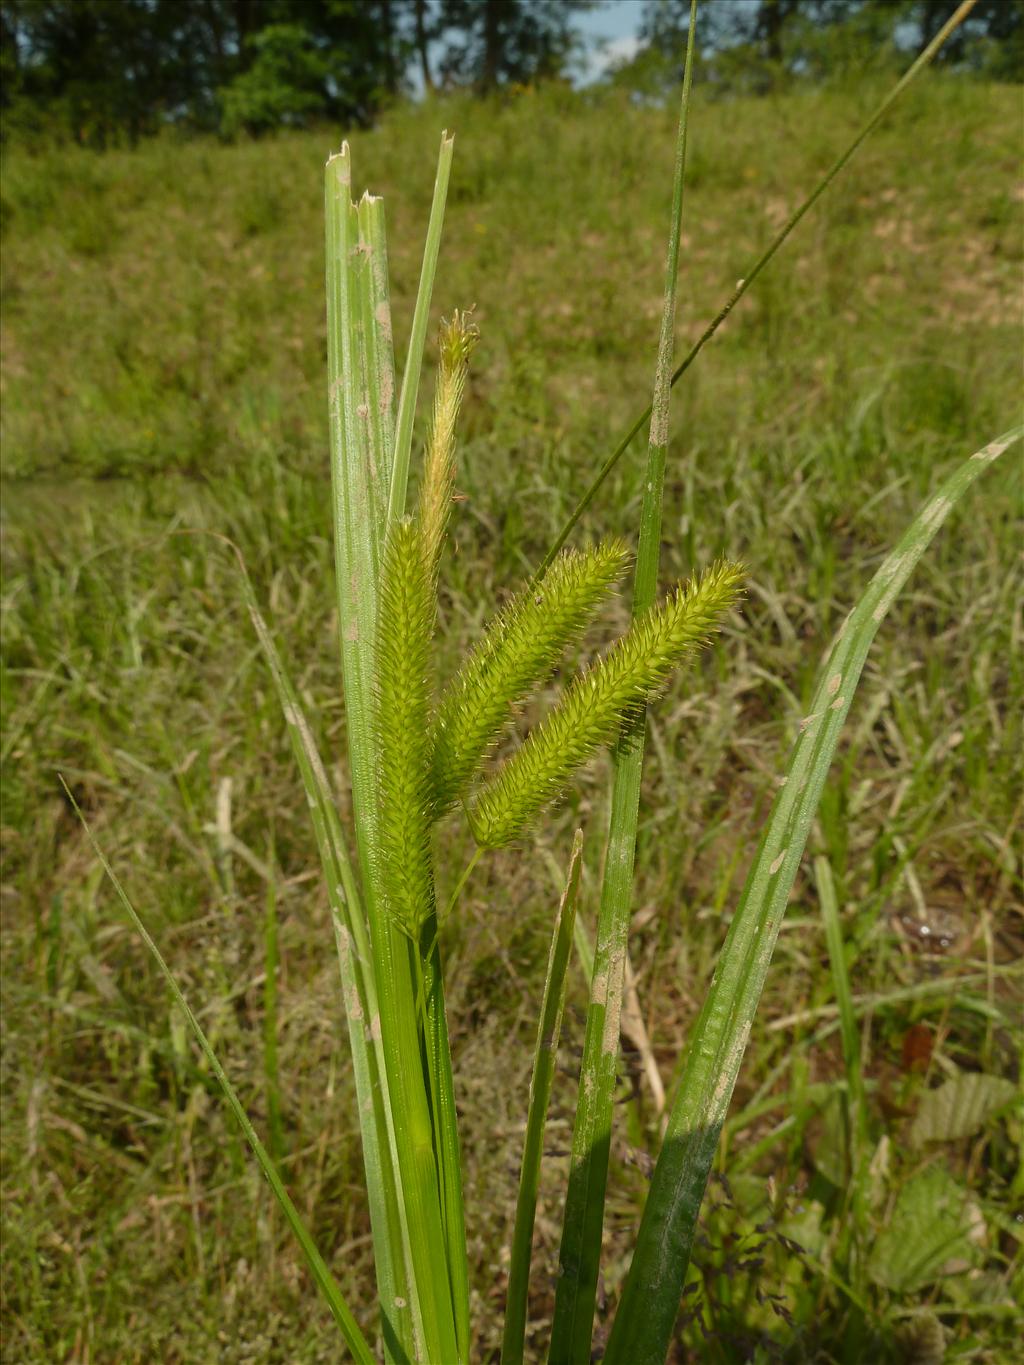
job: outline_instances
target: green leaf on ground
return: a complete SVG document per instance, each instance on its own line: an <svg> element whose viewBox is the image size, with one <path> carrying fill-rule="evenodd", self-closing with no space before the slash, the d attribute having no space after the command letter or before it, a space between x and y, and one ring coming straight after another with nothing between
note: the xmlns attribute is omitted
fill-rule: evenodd
<svg viewBox="0 0 1024 1365"><path fill-rule="evenodd" d="M1004 1078L981 1073L963 1073L923 1096L910 1131L911 1142L918 1147L928 1142L952 1141L970 1136L980 1131L991 1116L1019 1096L1017 1085Z"/></svg>
<svg viewBox="0 0 1024 1365"><path fill-rule="evenodd" d="M877 1284L898 1293L912 1293L947 1274L963 1270L973 1263L974 1246L970 1239L972 1221L967 1192L941 1167L933 1166L915 1176L901 1190L889 1222L876 1241L868 1262L868 1275Z"/></svg>

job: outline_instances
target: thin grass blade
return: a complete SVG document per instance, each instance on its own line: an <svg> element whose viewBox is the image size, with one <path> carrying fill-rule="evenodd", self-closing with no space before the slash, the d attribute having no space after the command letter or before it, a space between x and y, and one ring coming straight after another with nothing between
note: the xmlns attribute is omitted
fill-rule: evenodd
<svg viewBox="0 0 1024 1365"><path fill-rule="evenodd" d="M572 948L582 861L583 832L577 829L573 842L565 885L556 916L546 975L530 1091L525 1139L513 1235L501 1361L503 1365L522 1365L524 1354L530 1266L545 1124L553 1081L565 997L567 968Z"/></svg>
<svg viewBox="0 0 1024 1365"><path fill-rule="evenodd" d="M351 202L351 161L347 145L327 162L325 177L329 399L336 574L352 796L362 884L377 995L379 1032L387 1084L388 1132L403 1203L410 1295L394 1305L422 1329L412 1358L449 1363L460 1361L440 1187L439 1157L421 1054L419 957L406 932L379 902L376 881L380 863L379 780L374 715L377 677L376 632L393 450L375 444L383 429L370 420L374 403L380 403L384 390L374 386L381 354L391 347L390 321L384 310L387 287L383 211L378 200L365 196L358 209ZM405 393L414 404L411 373L407 368ZM441 224L435 213L435 237Z"/></svg>
<svg viewBox="0 0 1024 1365"><path fill-rule="evenodd" d="M142 921L93 834L62 776L61 782L94 851L132 923L157 965L219 1084L226 1100L245 1136L305 1256L314 1280L324 1297L355 1360L361 1365L375 1365L375 1357L351 1312L336 1281L296 1209L269 1155L259 1138L236 1092L158 948Z"/></svg>
<svg viewBox="0 0 1024 1365"><path fill-rule="evenodd" d="M823 667L810 714L804 720L721 953L715 975L690 1042L687 1061L649 1193L633 1257L608 1344L605 1365L662 1365L669 1347L705 1187L782 919L826 778L870 645L887 611L948 514L978 476L1024 432L1020 426L992 442L961 465L929 501L883 564L840 630Z"/></svg>
<svg viewBox="0 0 1024 1365"><path fill-rule="evenodd" d="M357 409L357 417L365 431L368 472L378 518L387 499L395 439L395 375L385 214L382 198L365 193L356 207L356 221L358 229L357 252L362 259L352 271L351 282L355 287L355 316L362 353L361 385L363 402Z"/></svg>
<svg viewBox="0 0 1024 1365"><path fill-rule="evenodd" d="M861 1057L861 1040L856 1021L844 947L842 927L834 881L828 859L819 855L814 861L814 874L825 933L834 993L838 1009L847 1085L844 1100L844 1113L849 1170L849 1216L844 1219L837 1249L837 1262L847 1265L847 1275L860 1291L862 1235L866 1230L869 1120Z"/></svg>
<svg viewBox="0 0 1024 1365"><path fill-rule="evenodd" d="M326 162L325 176L329 406L336 573L350 763L361 875L369 899L376 841L376 771L372 721L375 669L374 635L377 612L377 595L390 475L389 450L370 447L372 394L370 374L378 372L372 357L389 344L390 326L374 318L370 331L381 334L369 343L364 330L364 301L381 282L373 263L383 229L382 212L370 212L364 197L363 222L351 198L351 159L347 143Z"/></svg>
<svg viewBox="0 0 1024 1365"><path fill-rule="evenodd" d="M861 1062L861 1038L857 1025L844 947L842 927L832 872L827 859L821 855L814 859L814 875L824 926L834 994L839 1013L840 1029L847 1081L848 1134L853 1177L856 1181L859 1155L863 1155L868 1131L868 1109Z"/></svg>
<svg viewBox="0 0 1024 1365"><path fill-rule="evenodd" d="M264 935L264 1073L270 1152L274 1164L280 1164L284 1154L284 1135L282 1119L278 1059L278 1040L277 977L279 960L278 945L278 927L275 860L272 852L268 864L271 876L267 884Z"/></svg>
<svg viewBox="0 0 1024 1365"><path fill-rule="evenodd" d="M883 100L827 172L779 231L762 255L738 282L728 298L672 374L671 386L676 384L795 229L905 90L931 62L949 37L974 8L978 0L964 0ZM637 418L605 461L547 552L532 580L535 585L543 577L608 476L652 415L652 406L648 406Z"/></svg>
<svg viewBox="0 0 1024 1365"><path fill-rule="evenodd" d="M414 1305L408 1284L408 1230L404 1219L400 1175L390 1123L387 1080L380 1037L373 1024L379 1015L367 930L357 886L326 773L301 704L259 607L243 561L237 551L248 610L273 678L308 801L316 841L330 901L355 1080L377 1279L387 1360L404 1361L414 1358L417 1331L413 1316Z"/></svg>
<svg viewBox="0 0 1024 1365"><path fill-rule="evenodd" d="M597 1290L619 1041L621 1005L627 948L646 713L643 709L622 735L613 755L611 813L594 962L562 1238L550 1357L551 1365L589 1365ZM680 106L664 296L632 606L634 621L650 610L656 598L660 545L663 479L668 440L672 358L689 108L695 38L696 0L691 1L684 76Z"/></svg>
<svg viewBox="0 0 1024 1365"><path fill-rule="evenodd" d="M388 511L389 522L395 522L404 515L411 453L412 432L434 280L439 252L455 139L443 131L441 140L435 184L407 357L398 409Z"/></svg>

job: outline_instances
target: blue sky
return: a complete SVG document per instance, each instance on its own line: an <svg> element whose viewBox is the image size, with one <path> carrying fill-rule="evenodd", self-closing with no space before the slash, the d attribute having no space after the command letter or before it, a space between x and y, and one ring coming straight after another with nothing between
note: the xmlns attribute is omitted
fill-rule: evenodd
<svg viewBox="0 0 1024 1365"><path fill-rule="evenodd" d="M592 80L598 76L610 60L632 57L637 47L637 36L645 0L608 0L602 7L575 16L576 26L586 39L588 47L588 62L583 81Z"/></svg>
<svg viewBox="0 0 1024 1365"><path fill-rule="evenodd" d="M639 46L637 36L646 0L599 0L598 8L573 14L572 21L578 32L582 34L585 44L585 56L579 69L573 73L574 84L584 85L600 77L606 66L611 62L632 57ZM422 79L418 64L413 63L406 73L415 94L419 97L423 92ZM432 57L437 58L442 46L434 43Z"/></svg>

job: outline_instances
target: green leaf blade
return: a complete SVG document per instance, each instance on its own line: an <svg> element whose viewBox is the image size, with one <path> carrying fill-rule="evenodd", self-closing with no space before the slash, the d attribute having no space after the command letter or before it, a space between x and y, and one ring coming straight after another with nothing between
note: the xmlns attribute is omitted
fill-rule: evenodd
<svg viewBox="0 0 1024 1365"><path fill-rule="evenodd" d="M589 1365L596 1302L624 976L627 957L633 873L645 737L645 714L641 708L613 753L611 811L578 1105L573 1137L572 1159L560 1251L560 1269L552 1334L551 1365ZM680 102L661 328L656 366L632 608L634 621L649 611L656 600L660 550L663 481L667 451L678 268L682 220L690 94L695 46L696 0L691 0L683 83Z"/></svg>
<svg viewBox="0 0 1024 1365"><path fill-rule="evenodd" d="M372 244L361 235L358 211L350 200L351 160L347 144L327 161L325 176L329 405L336 575L351 775L360 867L365 889L371 884L376 838L376 764L372 728L378 583L386 512L387 451L371 450L369 414L373 401L363 305L374 287ZM388 343L382 335L369 345L370 356Z"/></svg>
<svg viewBox="0 0 1024 1365"><path fill-rule="evenodd" d="M83 826L87 837L131 922L153 958L217 1080L226 1101L241 1129L305 1257L313 1278L324 1297L347 1345L358 1365L375 1365L375 1358L338 1285L286 1190L274 1164L258 1136L239 1097L155 942L150 935L94 836L70 789L61 777L65 792Z"/></svg>
<svg viewBox="0 0 1024 1365"><path fill-rule="evenodd" d="M909 1134L913 1146L924 1146L929 1143L956 1141L979 1133L991 1117L1021 1097L1019 1087L1004 1077L981 1073L960 1073L937 1088L927 1091L922 1097Z"/></svg>
<svg viewBox="0 0 1024 1365"><path fill-rule="evenodd" d="M383 216L365 199L362 222L350 196L351 162L347 145L327 162L325 191L327 271L328 360L334 533L339 622L353 809L378 1011L369 1021L370 1030L379 1033L383 1066L381 1101L386 1110L394 1173L402 1203L409 1298L393 1305L403 1316L407 1308L416 1333L411 1359L459 1361L429 1098L422 1063L416 956L403 926L379 904L377 872L381 846L378 812L379 769L375 730L376 649L380 575L387 521L387 493L394 452L370 444L384 429L369 419L374 405L374 376L382 373L379 358L392 343L380 303L386 284L375 234L383 234Z"/></svg>
<svg viewBox="0 0 1024 1365"><path fill-rule="evenodd" d="M700 1205L769 964L820 796L870 646L884 615L951 510L975 480L1024 430L1016 427L965 461L931 498L879 570L842 627L824 665L810 714L805 718L724 945L712 984L692 1036L687 1063L649 1192L633 1257L605 1355L608 1365L661 1365L668 1351Z"/></svg>
<svg viewBox="0 0 1024 1365"><path fill-rule="evenodd" d="M527 1319L529 1276L545 1123L552 1088L565 996L567 967L572 950L582 861L583 830L575 831L566 880L555 921L539 1021L513 1235L501 1361L503 1365L523 1365Z"/></svg>
<svg viewBox="0 0 1024 1365"><path fill-rule="evenodd" d="M406 499L414 418L434 280L438 257L454 148L454 138L443 132L441 141L431 209L409 345L398 409L388 508L388 522L395 522L404 514Z"/></svg>
<svg viewBox="0 0 1024 1365"><path fill-rule="evenodd" d="M868 1262L868 1273L874 1282L897 1294L913 1294L949 1273L950 1263L965 1269L976 1259L977 1248L970 1240L971 1227L968 1193L944 1168L933 1166L917 1174L901 1189L888 1223L877 1239Z"/></svg>

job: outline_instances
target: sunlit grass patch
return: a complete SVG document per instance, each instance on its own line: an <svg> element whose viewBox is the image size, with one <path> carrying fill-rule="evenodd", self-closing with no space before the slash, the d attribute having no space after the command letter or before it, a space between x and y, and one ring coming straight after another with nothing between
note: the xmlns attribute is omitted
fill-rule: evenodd
<svg viewBox="0 0 1024 1365"><path fill-rule="evenodd" d="M159 984L118 927L57 795L41 797L58 760L116 864L146 878L146 906L192 999L210 1001L206 1024L258 1115L265 1096L261 1026L267 872L276 881L281 914L279 1040L289 1184L308 1192L302 1212L368 1304L373 1294L351 1072L336 1046L336 970L325 959L331 921L311 868L303 801L233 580L209 541L166 535L182 523L228 529L242 544L302 697L324 699L317 725L346 824L350 793L337 761L345 736L334 674L337 628L323 594L328 531L322 475L310 478L320 403L316 338L280 300L295 278L251 276L253 323L272 313L276 336L295 334L237 410L203 384L204 366L248 363L210 320L223 299L174 318L195 385L175 396L173 373L158 412L203 415L201 482L10 491L5 498L5 853L9 862L8 1017L33 1070L16 1073L11 1198L17 1251L7 1284L29 1352L70 1351L82 1320L142 1358L201 1359L225 1321L268 1360L326 1349L328 1322L312 1306L237 1141L209 1103L210 1075L191 1056ZM680 579L726 544L753 568L743 624L730 623L725 650L698 661L685 686L670 683L654 715L638 843L636 954L655 1051L667 1081L696 1012L693 983L706 981L747 866L786 736L810 714L816 653L898 529L962 451L945 426L980 428L1009 398L1002 325L982 309L945 341L942 327L860 302L856 258L828 257L832 292L810 298L794 269L763 306L730 321L711 368L695 372L696 447L669 454L664 577ZM852 1013L866 1033L864 1067L875 1132L894 1139L943 1070L1005 1071L1015 977L1013 818L1020 687L1010 574L1016 471L995 469L975 496L987 511L936 542L867 669L864 708L853 716L813 838L833 868L853 975ZM540 293L561 300L566 257L538 251L520 321L491 297L470 385L459 504L440 602L438 672L450 677L500 595L550 543L606 438L636 361L615 341L599 384L608 406L578 397L570 345L557 380L546 357L560 333L577 336L580 365L602 361L601 345L587 342L589 291L568 300L580 315L525 314ZM844 1073L814 887L800 875L721 1161L742 1168L730 1195L737 1238L769 1215L808 1252L791 1258L778 1241L765 1253L798 1323L845 1323L848 1301L820 1273L836 1267L844 1207L842 1109L829 1098ZM501 1179L512 1190L524 1106L492 1098L508 1033L530 1046L555 895L544 854L565 866L572 826L586 823L580 917L592 916L605 813L599 764L531 844L479 866L441 940L453 977L449 998L456 1063L472 1108L463 1125L468 1197L484 1205L470 1248L471 1277L484 1295L501 1263L511 1210L487 1205ZM1011 1130L997 1112L946 1148L993 1229L980 1267L990 1312L971 1318L970 1278L944 1280L958 1321L996 1336L1013 1265L999 1218L1013 1159ZM644 1184L634 1149L657 1148L658 1116L629 1050L621 1090L627 1142L613 1153L610 1284L617 1289ZM74 413L88 378L69 370L51 408L14 410L52 428L88 468L117 451L107 419L128 389L111 388L94 404L92 429ZM732 1274L712 1230L697 1256L722 1343L774 1314L757 1300L758 1273ZM871 1225L893 1218L931 1153L891 1144ZM641 480L624 467L588 528L625 532L637 518ZM440 833L438 901L443 907L473 850L457 821ZM537 1258L553 1260L565 1159L542 1184ZM128 1257L149 1296L149 1323L96 1284L123 1275ZM66 1192L38 1228L30 1173L44 1155ZM910 1279L877 1255L884 1313L898 1313ZM552 111L541 109L527 126L521 173L534 175ZM891 328L919 345L913 374L882 361ZM46 1322L23 1306L58 1288L75 1315ZM567 679L560 676L511 722L528 733ZM570 979L566 1062L580 1043L581 987ZM912 1027L931 1034L927 1074L903 1058ZM233 777L231 843L217 827L216 798ZM871 242L883 301L893 234ZM960 378L920 383L932 356L945 356ZM553 1146L567 1149L569 1104L557 1101ZM851 297L866 327L828 329ZM220 443L238 429L251 460L235 463ZM153 455L174 455L173 429L158 421ZM145 360L125 351L120 341L122 385ZM961 296L949 281L935 287L954 317ZM457 167L448 216L461 243ZM451 252L440 268L469 272L468 252ZM541 1275L531 1317L553 1308ZM747 260L744 223L726 250ZM992 360L964 357L963 333ZM626 628L622 604L611 605L614 634ZM952 203L934 240L958 220ZM130 404L116 420L135 431Z"/></svg>

